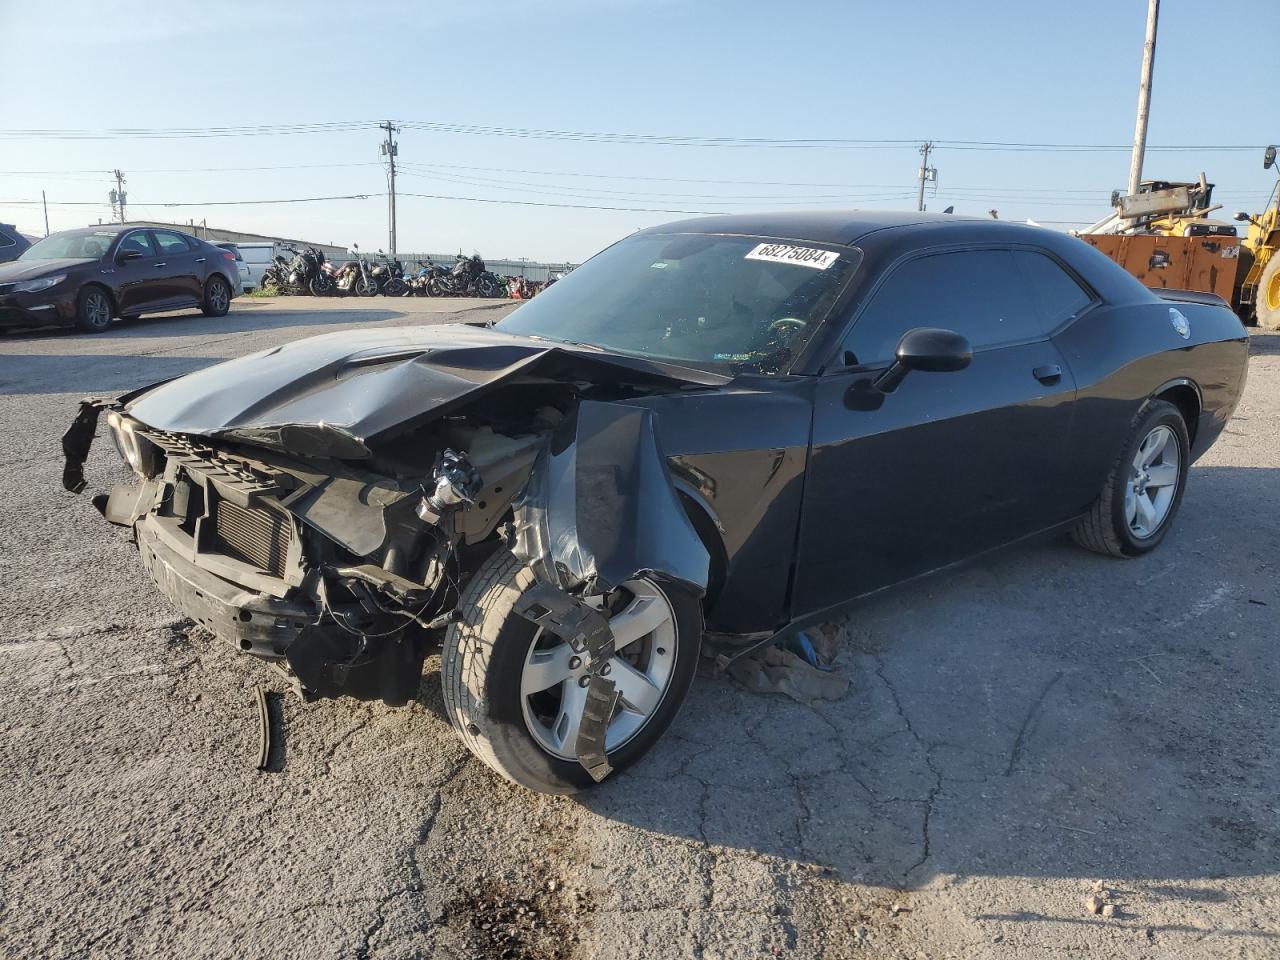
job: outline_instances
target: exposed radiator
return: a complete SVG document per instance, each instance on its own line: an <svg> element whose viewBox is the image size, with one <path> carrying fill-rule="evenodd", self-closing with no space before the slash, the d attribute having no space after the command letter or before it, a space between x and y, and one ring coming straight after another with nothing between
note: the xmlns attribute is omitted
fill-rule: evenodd
<svg viewBox="0 0 1280 960"><path fill-rule="evenodd" d="M230 553L255 565L277 577L283 577L288 553L293 534L291 523L283 516L268 509L247 509L221 499L215 506L215 531L217 539Z"/></svg>

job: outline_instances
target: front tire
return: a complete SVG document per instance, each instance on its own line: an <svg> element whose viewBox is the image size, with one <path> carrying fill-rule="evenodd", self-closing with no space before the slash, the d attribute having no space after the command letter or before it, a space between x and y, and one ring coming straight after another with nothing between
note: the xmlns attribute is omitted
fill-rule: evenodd
<svg viewBox="0 0 1280 960"><path fill-rule="evenodd" d="M231 291L230 284L222 277L216 275L209 278L205 285L201 309L204 316L209 317L221 317L226 315L229 311L231 299Z"/></svg>
<svg viewBox="0 0 1280 960"><path fill-rule="evenodd" d="M90 333L101 333L109 328L113 312L110 297L102 288L95 286L88 286L81 291L77 299L76 324L80 329Z"/></svg>
<svg viewBox="0 0 1280 960"><path fill-rule="evenodd" d="M358 296L365 297L372 297L377 295L378 291L376 282L371 279L366 279L362 277L357 279L354 286L354 291Z"/></svg>
<svg viewBox="0 0 1280 960"><path fill-rule="evenodd" d="M507 551L498 551L479 568L464 591L457 608L460 618L449 626L443 647L442 683L445 706L456 731L469 749L500 775L537 793L566 794L594 785L594 780L574 757L578 680L567 646L512 611L517 599L536 582L532 570ZM609 616L619 645L610 673L623 697L607 731L608 759L617 773L639 760L670 726L687 694L698 662L702 625L700 600L692 592L671 583L642 577L611 595L613 613Z"/></svg>
<svg viewBox="0 0 1280 960"><path fill-rule="evenodd" d="M1167 401L1153 399L1139 411L1123 449L1113 465L1100 494L1088 513L1076 522L1072 535L1077 544L1092 551L1119 558L1133 558L1151 551L1162 542L1175 517L1183 495L1190 458L1190 445L1187 426L1179 409Z"/></svg>

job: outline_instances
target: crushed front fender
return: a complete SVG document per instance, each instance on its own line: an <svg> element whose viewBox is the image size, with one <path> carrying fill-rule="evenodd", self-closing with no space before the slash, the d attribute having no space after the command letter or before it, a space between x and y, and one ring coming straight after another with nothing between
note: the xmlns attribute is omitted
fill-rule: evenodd
<svg viewBox="0 0 1280 960"><path fill-rule="evenodd" d="M655 430L655 414L648 408L629 404L583 401L557 428L535 464L523 496L514 506L516 533L514 552L530 563L540 578L563 589L590 595L608 592L630 579L650 574L676 581L702 596L707 589L710 559L675 492Z"/></svg>

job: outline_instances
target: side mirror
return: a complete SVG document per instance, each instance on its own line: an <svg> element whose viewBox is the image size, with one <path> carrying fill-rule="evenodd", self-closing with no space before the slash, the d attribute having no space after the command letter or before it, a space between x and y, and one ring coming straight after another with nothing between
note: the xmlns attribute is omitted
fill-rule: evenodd
<svg viewBox="0 0 1280 960"><path fill-rule="evenodd" d="M143 257L143 253L135 249L125 249L117 253L116 258L117 264L123 264Z"/></svg>
<svg viewBox="0 0 1280 960"><path fill-rule="evenodd" d="M1249 213L1242 211L1235 213L1233 219L1240 222L1247 222L1251 219Z"/></svg>
<svg viewBox="0 0 1280 960"><path fill-rule="evenodd" d="M912 371L937 372L952 372L966 368L972 360L972 347L967 338L953 331L937 328L914 328L903 334L896 347L894 363L875 381L875 385L883 394L895 391L907 374Z"/></svg>
<svg viewBox="0 0 1280 960"><path fill-rule="evenodd" d="M1275 164L1277 155L1277 149L1275 145L1269 145L1264 152L1264 160L1263 165L1264 169L1269 169Z"/></svg>
<svg viewBox="0 0 1280 960"><path fill-rule="evenodd" d="M354 244L350 245L352 250L358 252L359 248L358 244Z"/></svg>

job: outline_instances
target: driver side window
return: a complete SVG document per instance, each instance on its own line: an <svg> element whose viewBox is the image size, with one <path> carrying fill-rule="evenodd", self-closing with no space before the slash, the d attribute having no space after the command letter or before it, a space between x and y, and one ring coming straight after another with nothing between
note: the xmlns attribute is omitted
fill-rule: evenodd
<svg viewBox="0 0 1280 960"><path fill-rule="evenodd" d="M904 332L916 327L942 327L966 336L975 350L1021 340L1045 333L1025 282L1009 250L986 249L927 255L900 264L877 290L857 318L842 347L845 366L891 363L897 342Z"/></svg>

